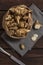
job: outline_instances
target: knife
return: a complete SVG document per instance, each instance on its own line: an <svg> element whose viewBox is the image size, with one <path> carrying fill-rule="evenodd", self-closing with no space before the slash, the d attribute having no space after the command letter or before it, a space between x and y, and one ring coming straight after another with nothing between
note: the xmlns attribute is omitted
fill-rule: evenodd
<svg viewBox="0 0 43 65"><path fill-rule="evenodd" d="M4 50L1 46L0 49L0 51L5 54L9 56L11 59L20 65L26 65L24 63L12 55Z"/></svg>

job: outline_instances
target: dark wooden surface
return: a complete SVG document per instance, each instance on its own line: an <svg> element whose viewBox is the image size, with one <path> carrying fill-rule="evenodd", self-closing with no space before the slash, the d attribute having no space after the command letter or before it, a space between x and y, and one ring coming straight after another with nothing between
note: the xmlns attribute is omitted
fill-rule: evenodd
<svg viewBox="0 0 43 65"><path fill-rule="evenodd" d="M17 51L15 51L8 45L7 44L1 37L1 35L4 31L2 27L2 21L3 17L6 12L10 7L15 5L24 4L28 6L32 4L33 3L35 3L43 12L43 0L0 0L0 46L1 46L7 51L14 55L14 56L18 58L22 61L27 65L43 65L43 37L40 38L32 49L33 50L29 51L22 57L15 52ZM12 61L9 57L5 55L0 52L0 65L18 65L18 64Z"/></svg>

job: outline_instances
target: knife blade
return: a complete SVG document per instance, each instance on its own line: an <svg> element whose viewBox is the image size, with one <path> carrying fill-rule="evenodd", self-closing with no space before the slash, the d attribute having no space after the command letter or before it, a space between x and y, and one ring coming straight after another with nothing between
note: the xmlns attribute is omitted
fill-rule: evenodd
<svg viewBox="0 0 43 65"><path fill-rule="evenodd" d="M9 56L11 59L20 65L26 65L24 63L12 55L4 50L1 46L0 49L0 51L5 54Z"/></svg>

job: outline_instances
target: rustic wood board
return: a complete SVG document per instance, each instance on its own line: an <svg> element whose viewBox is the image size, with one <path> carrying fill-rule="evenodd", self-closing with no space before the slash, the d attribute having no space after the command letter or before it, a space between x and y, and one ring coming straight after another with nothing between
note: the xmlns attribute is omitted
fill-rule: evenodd
<svg viewBox="0 0 43 65"><path fill-rule="evenodd" d="M27 52L27 54L22 57L19 56L11 47L7 44L6 43L1 37L1 36L0 37L0 47L1 45L4 49L12 54L23 61L26 65L43 65L43 37L42 37L38 40L34 46L31 51ZM10 7L18 4L26 4L28 7L31 3L35 3L43 12L43 0L0 0L0 35L1 35L1 34L5 32L3 31L1 23L2 23L3 16ZM4 54L0 53L0 65L18 65L18 64L14 62L6 56Z"/></svg>

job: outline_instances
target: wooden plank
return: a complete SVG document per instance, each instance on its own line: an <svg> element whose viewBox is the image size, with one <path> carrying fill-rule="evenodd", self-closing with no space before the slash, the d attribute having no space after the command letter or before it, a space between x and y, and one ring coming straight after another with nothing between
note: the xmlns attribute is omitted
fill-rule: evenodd
<svg viewBox="0 0 43 65"><path fill-rule="evenodd" d="M0 29L2 29L2 25L3 17L6 12L7 11L1 11L0 9Z"/></svg>
<svg viewBox="0 0 43 65"><path fill-rule="evenodd" d="M11 7L17 5L24 4L28 6L32 4L30 3L35 3L42 11L43 7L43 0L35 0L37 1L33 0L1 0L0 3L0 10L7 10Z"/></svg>
<svg viewBox="0 0 43 65"><path fill-rule="evenodd" d="M14 62L7 56L1 53L0 54L0 65L18 65L18 64Z"/></svg>
<svg viewBox="0 0 43 65"><path fill-rule="evenodd" d="M1 46L7 51L14 55L14 56L18 58L22 61L27 65L43 65L43 37L39 40L38 41L34 46L32 50L27 52L23 57L22 57L15 52L15 50L14 50L8 45L7 44L1 37L1 35L4 31L2 27L2 20L4 15L9 8L16 5L22 4L26 4L28 6L32 4L30 3L35 3L37 6L38 7L42 10L43 10L43 0L1 0L0 3L0 46ZM0 65L18 65L18 64L14 62L7 56L1 53L0 54ZM4 10L5 10L5 11L4 12Z"/></svg>
<svg viewBox="0 0 43 65"><path fill-rule="evenodd" d="M10 51L10 54L11 53L16 57L22 61L27 65L30 65L28 64L33 65L43 65L43 50L34 50L30 52L29 52L23 57L21 57L14 52L11 51L12 50L7 50L5 50L9 52ZM0 54L0 62L1 60L0 64L3 65L19 65L14 62L7 56L1 53ZM6 59L6 60L5 61L5 59Z"/></svg>
<svg viewBox="0 0 43 65"><path fill-rule="evenodd" d="M42 57L43 59L43 49L33 49L30 51L29 51L22 57L16 52L14 51L16 50L10 49L5 49L4 47L5 50L18 58L25 60L25 58L41 58Z"/></svg>

